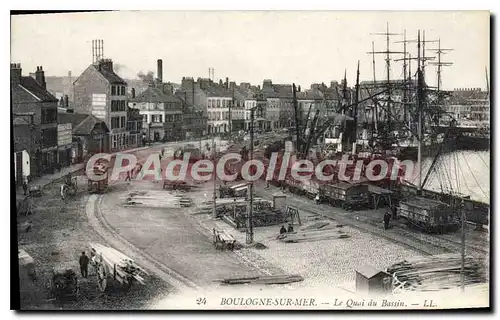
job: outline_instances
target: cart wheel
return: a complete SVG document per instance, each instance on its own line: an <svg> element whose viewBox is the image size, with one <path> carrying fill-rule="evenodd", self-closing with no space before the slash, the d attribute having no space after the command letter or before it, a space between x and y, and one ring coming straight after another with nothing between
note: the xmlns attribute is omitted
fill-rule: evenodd
<svg viewBox="0 0 500 320"><path fill-rule="evenodd" d="M101 264L99 264L96 271L98 286L101 292L104 292L106 288L107 284L107 276L106 271L103 265Z"/></svg>
<svg viewBox="0 0 500 320"><path fill-rule="evenodd" d="M124 283L123 284L123 288L126 292L130 291L131 288L133 284L133 279L131 278L126 280L128 281Z"/></svg>

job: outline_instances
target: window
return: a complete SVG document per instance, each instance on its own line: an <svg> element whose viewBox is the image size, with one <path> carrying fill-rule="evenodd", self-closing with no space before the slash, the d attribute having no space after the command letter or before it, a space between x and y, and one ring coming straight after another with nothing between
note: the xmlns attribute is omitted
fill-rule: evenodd
<svg viewBox="0 0 500 320"><path fill-rule="evenodd" d="M114 135L112 137L112 148L115 149L117 148L117 137L118 136Z"/></svg>
<svg viewBox="0 0 500 320"><path fill-rule="evenodd" d="M114 129L119 128L119 117L112 117L111 120L111 129Z"/></svg>
<svg viewBox="0 0 500 320"><path fill-rule="evenodd" d="M125 86L121 86L121 94L122 96L126 95L126 90Z"/></svg>
<svg viewBox="0 0 500 320"><path fill-rule="evenodd" d="M125 122L126 117L122 116L120 119L120 128L125 128L126 120Z"/></svg>
<svg viewBox="0 0 500 320"><path fill-rule="evenodd" d="M159 122L162 123L163 121L163 116L161 115L159 115Z"/></svg>
<svg viewBox="0 0 500 320"><path fill-rule="evenodd" d="M43 108L41 114L42 120L41 118L41 123L44 124L54 123L57 122L57 109L53 108L54 109L49 109Z"/></svg>
<svg viewBox="0 0 500 320"><path fill-rule="evenodd" d="M219 99L217 99L217 107L220 107L221 105L221 100Z"/></svg>
<svg viewBox="0 0 500 320"><path fill-rule="evenodd" d="M208 102L208 108L211 108L212 106L212 99L209 99Z"/></svg>
<svg viewBox="0 0 500 320"><path fill-rule="evenodd" d="M111 103L111 112L122 112L126 111L126 109L125 100L112 100Z"/></svg>
<svg viewBox="0 0 500 320"><path fill-rule="evenodd" d="M117 87L113 85L111 87L111 95L117 95Z"/></svg>
<svg viewBox="0 0 500 320"><path fill-rule="evenodd" d="M225 108L226 106L227 101L226 100L222 100L222 107Z"/></svg>

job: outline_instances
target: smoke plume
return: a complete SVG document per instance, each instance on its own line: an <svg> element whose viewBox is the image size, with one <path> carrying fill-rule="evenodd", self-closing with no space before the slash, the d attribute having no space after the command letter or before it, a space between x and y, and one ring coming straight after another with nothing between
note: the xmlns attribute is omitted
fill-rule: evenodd
<svg viewBox="0 0 500 320"><path fill-rule="evenodd" d="M141 70L137 75L139 79L140 79L145 83L149 83L154 82L154 72L150 71L147 72L147 74L144 74Z"/></svg>

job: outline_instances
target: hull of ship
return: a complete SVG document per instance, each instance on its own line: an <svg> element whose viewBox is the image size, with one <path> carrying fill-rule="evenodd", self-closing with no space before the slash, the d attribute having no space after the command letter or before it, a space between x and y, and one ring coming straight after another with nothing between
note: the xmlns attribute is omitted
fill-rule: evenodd
<svg viewBox="0 0 500 320"><path fill-rule="evenodd" d="M487 136L474 136L462 135L457 138L456 147L457 150L470 150L477 151L490 150L491 145L491 141L489 137Z"/></svg>

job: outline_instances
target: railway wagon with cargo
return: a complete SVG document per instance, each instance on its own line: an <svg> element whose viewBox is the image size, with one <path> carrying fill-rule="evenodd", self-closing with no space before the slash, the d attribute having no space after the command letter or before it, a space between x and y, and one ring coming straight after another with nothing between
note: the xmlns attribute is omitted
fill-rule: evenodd
<svg viewBox="0 0 500 320"><path fill-rule="evenodd" d="M417 196L400 201L398 209L398 215L406 220L408 225L419 229L434 233L438 233L453 232L458 230L460 225L460 221L450 205L439 201L420 197Z"/></svg>
<svg viewBox="0 0 500 320"><path fill-rule="evenodd" d="M334 206L339 206L347 210L355 209L365 207L369 205L369 189L367 184L353 184L343 181L330 184L323 184L320 189L320 202L326 202Z"/></svg>

